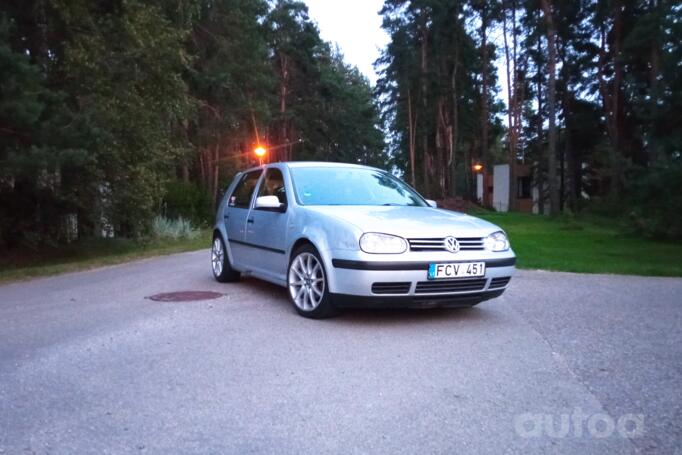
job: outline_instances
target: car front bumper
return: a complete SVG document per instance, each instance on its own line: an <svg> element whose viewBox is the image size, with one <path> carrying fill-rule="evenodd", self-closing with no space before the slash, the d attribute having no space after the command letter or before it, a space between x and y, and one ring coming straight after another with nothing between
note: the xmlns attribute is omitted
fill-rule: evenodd
<svg viewBox="0 0 682 455"><path fill-rule="evenodd" d="M450 258L436 257L429 261L424 261L423 257L413 261L378 261L335 258L331 260L330 270L333 277L330 289L334 303L341 307L462 307L471 306L486 300L497 297L503 293L515 271L516 257L512 253L506 256L492 255L485 258L471 256L454 261ZM427 275L429 263L479 262L486 262L486 272L484 277L447 280L428 280ZM402 287L398 292L392 292L391 284ZM375 285L384 285L384 289L375 289Z"/></svg>
<svg viewBox="0 0 682 455"><path fill-rule="evenodd" d="M491 291L471 293L434 294L414 296L360 296L344 294L331 294L332 301L334 305L340 308L443 308L464 308L471 307L486 300L492 299L498 297L503 294L504 289Z"/></svg>

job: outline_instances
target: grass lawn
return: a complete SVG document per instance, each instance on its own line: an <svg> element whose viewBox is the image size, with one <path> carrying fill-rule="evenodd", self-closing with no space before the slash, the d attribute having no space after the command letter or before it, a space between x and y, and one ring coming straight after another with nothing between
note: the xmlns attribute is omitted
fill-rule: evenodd
<svg viewBox="0 0 682 455"><path fill-rule="evenodd" d="M499 225L507 232L518 259L517 265L521 268L576 272L664 276L682 276L682 242L663 242L637 237L619 228L617 222L599 219L561 218L553 219L543 216L514 213L501 213L488 212L473 214Z"/></svg>
<svg viewBox="0 0 682 455"><path fill-rule="evenodd" d="M109 265L113 265L144 258L209 248L211 244L211 230L201 230L201 235L194 239L136 241L124 239L93 239L81 242L56 250L45 249L39 252L26 250L9 254L0 253L0 283L15 281L37 277L84 270Z"/></svg>
<svg viewBox="0 0 682 455"><path fill-rule="evenodd" d="M682 242L661 242L634 236L619 228L617 223L598 219L587 219L562 217L555 219L541 216L513 213L480 212L473 214L501 226L508 234L518 258L517 264L520 268L591 273L605 273L662 276L682 276ZM198 238L190 240L151 240L143 242L121 239L94 239L82 242L57 250L44 250L38 253L27 251L10 255L0 255L0 283L112 265L148 257L196 250L210 247L210 230L204 230Z"/></svg>

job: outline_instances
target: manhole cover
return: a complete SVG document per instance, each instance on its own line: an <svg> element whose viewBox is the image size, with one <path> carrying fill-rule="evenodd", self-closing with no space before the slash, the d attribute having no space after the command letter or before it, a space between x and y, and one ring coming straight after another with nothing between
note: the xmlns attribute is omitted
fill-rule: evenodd
<svg viewBox="0 0 682 455"><path fill-rule="evenodd" d="M178 291L180 292L160 293L145 298L153 301L164 302L178 302L201 301L218 299L226 294L208 291Z"/></svg>

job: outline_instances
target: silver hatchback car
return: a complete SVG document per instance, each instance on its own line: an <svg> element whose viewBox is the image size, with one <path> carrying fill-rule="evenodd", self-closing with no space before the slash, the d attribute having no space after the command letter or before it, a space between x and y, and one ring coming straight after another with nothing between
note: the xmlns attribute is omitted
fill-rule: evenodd
<svg viewBox="0 0 682 455"><path fill-rule="evenodd" d="M291 301L300 315L312 318L330 317L341 307L467 307L501 295L514 274L516 258L503 231L491 223L468 215L436 208L436 203L425 199L412 188L389 173L378 169L359 165L309 162L292 162L265 165L239 173L229 187L217 212L211 256L214 276L220 282L236 281L243 273L288 288Z"/></svg>

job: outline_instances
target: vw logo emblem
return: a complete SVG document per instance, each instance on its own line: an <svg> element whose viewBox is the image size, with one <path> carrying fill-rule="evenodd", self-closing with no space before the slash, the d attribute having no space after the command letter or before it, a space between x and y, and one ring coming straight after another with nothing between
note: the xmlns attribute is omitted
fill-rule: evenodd
<svg viewBox="0 0 682 455"><path fill-rule="evenodd" d="M458 240L454 237L453 236L449 236L444 239L444 245L446 250L452 253L456 253L459 251L460 247Z"/></svg>

